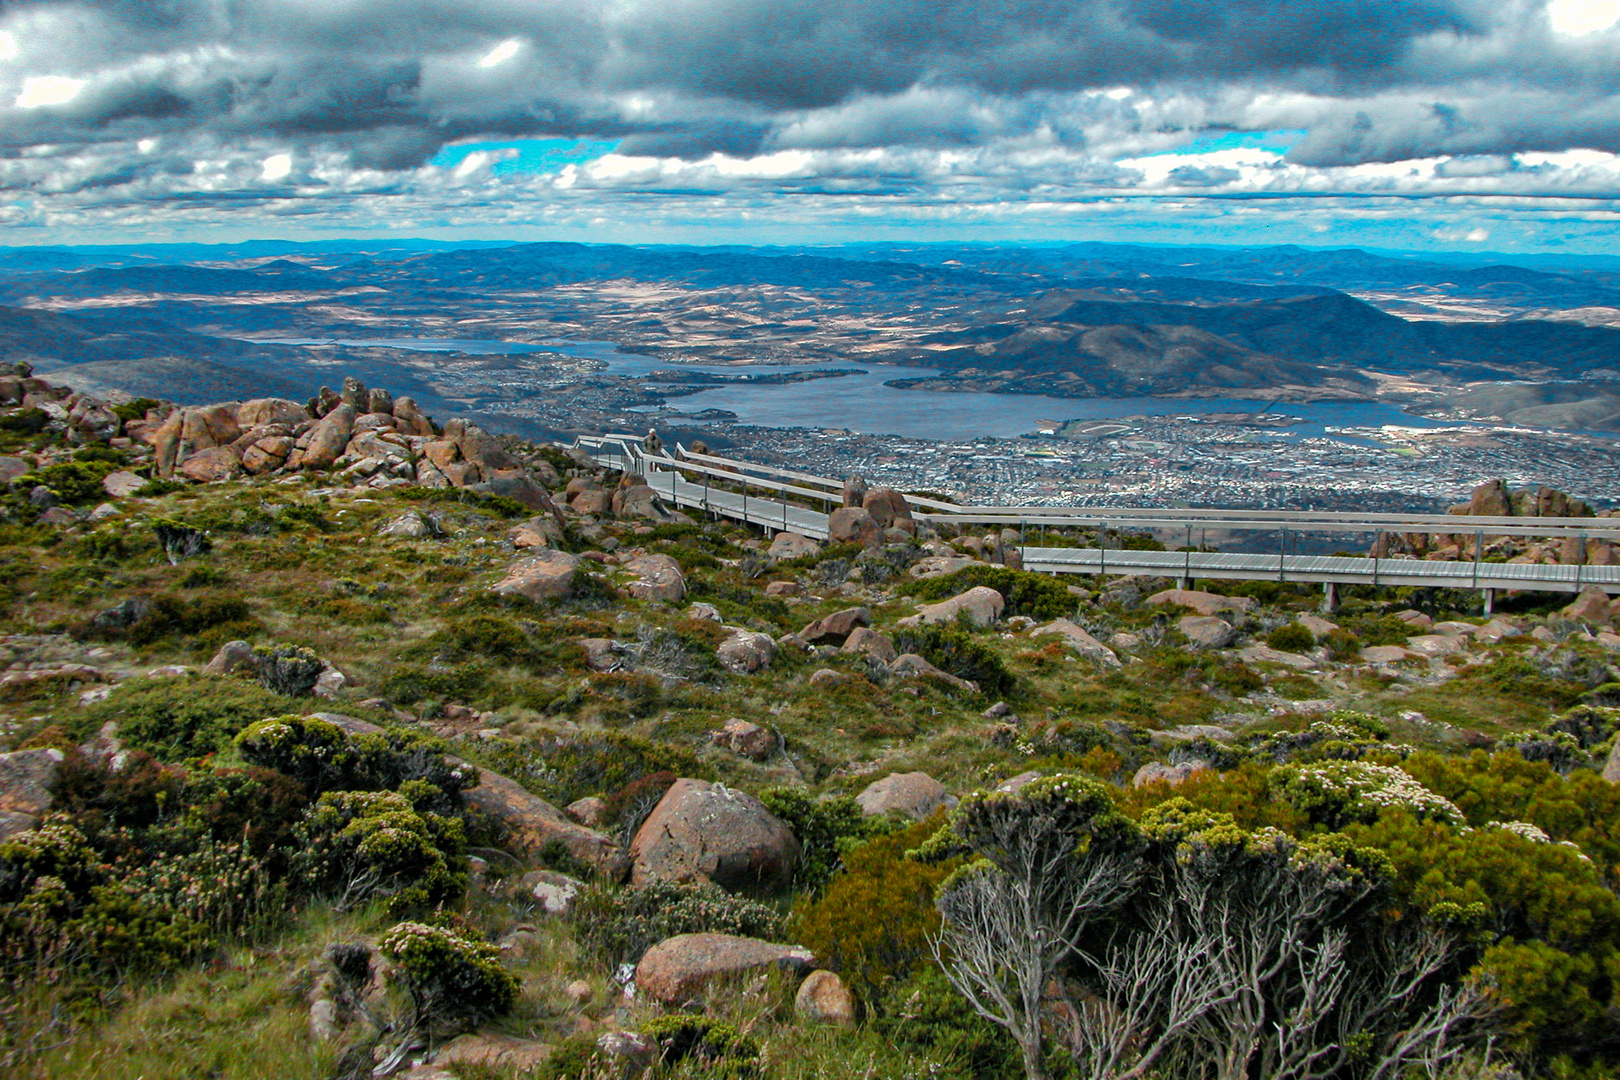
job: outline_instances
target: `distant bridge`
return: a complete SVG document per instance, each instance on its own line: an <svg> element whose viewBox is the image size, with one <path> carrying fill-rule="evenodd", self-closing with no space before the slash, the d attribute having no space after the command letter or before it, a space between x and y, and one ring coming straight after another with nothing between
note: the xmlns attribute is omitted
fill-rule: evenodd
<svg viewBox="0 0 1620 1080"><path fill-rule="evenodd" d="M1491 563L1479 557L1487 537L1510 536L1620 540L1620 519L1499 517L1419 514L1109 507L967 506L907 495L919 522L1017 528L1024 568L1032 571L1098 575L1146 574L1181 579L1263 580L1323 584L1330 606L1337 584L1480 589L1488 613L1496 589L1576 593L1592 585L1620 595L1620 566ZM575 443L601 465L643 475L659 495L675 506L825 541L831 512L842 504L843 481L689 450L677 444L675 454L646 452L639 436L616 434L580 437ZM1450 561L1299 554L1289 550L1302 534L1386 533L1474 534L1476 558ZM1207 530L1277 533L1278 551L1264 554L1190 550ZM1107 547L1108 532L1116 529L1184 531L1186 551L1149 551ZM1095 529L1100 546L1075 546L1053 530Z"/></svg>

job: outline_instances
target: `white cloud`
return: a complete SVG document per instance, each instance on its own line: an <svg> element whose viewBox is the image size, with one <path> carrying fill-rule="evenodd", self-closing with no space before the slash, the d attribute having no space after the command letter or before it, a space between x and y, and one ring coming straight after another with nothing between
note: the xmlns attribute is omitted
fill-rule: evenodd
<svg viewBox="0 0 1620 1080"><path fill-rule="evenodd" d="M291 155L284 153L280 153L266 157L263 161L262 166L261 179L265 181L276 181L286 178L291 172L292 162Z"/></svg>
<svg viewBox="0 0 1620 1080"><path fill-rule="evenodd" d="M1547 7L1547 16L1550 24L1556 32L1569 36L1582 36L1607 30L1620 20L1620 0L1551 0Z"/></svg>
<svg viewBox="0 0 1620 1080"><path fill-rule="evenodd" d="M499 66L516 56L523 44L519 39L509 39L497 45L479 60L477 66L485 69Z"/></svg>
<svg viewBox="0 0 1620 1080"><path fill-rule="evenodd" d="M8 31L0 31L0 60L11 60L17 58L20 51L15 35Z"/></svg>
<svg viewBox="0 0 1620 1080"><path fill-rule="evenodd" d="M15 107L26 109L65 104L77 97L85 85L85 80L59 76L31 76L24 79L22 89L15 100Z"/></svg>

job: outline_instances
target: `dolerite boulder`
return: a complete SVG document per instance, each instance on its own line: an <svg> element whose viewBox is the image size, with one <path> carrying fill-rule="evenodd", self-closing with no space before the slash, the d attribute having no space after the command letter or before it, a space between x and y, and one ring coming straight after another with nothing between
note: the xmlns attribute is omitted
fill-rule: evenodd
<svg viewBox="0 0 1620 1080"><path fill-rule="evenodd" d="M1005 599L997 590L984 586L977 586L965 592L935 604L923 606L913 615L897 621L903 626L955 624L959 616L965 615L975 626L989 626L999 619L1005 607Z"/></svg>
<svg viewBox="0 0 1620 1080"><path fill-rule="evenodd" d="M566 598L572 593L574 575L581 561L570 553L545 549L518 560L509 567L504 578L491 587L491 591L500 596L521 596L534 601Z"/></svg>
<svg viewBox="0 0 1620 1080"><path fill-rule="evenodd" d="M851 1027L857 1021L857 1007L854 995L838 975L825 969L811 972L801 984L795 996L795 1014L800 1020L812 1023L828 1023Z"/></svg>
<svg viewBox="0 0 1620 1080"><path fill-rule="evenodd" d="M683 522L689 520L683 515L677 513L668 508L652 487L643 483L621 488L612 493L611 504L613 515L620 519L640 519L660 523Z"/></svg>
<svg viewBox="0 0 1620 1080"><path fill-rule="evenodd" d="M236 419L240 428L244 431L271 424L301 425L309 422L311 418L304 405L286 399L266 398L246 401L239 406Z"/></svg>
<svg viewBox="0 0 1620 1080"><path fill-rule="evenodd" d="M220 481L232 479L242 471L242 462L236 452L227 446L218 446L205 449L189 456L177 467L176 474L186 479L201 483Z"/></svg>
<svg viewBox="0 0 1620 1080"><path fill-rule="evenodd" d="M916 525L904 495L893 488L876 488L867 492L861 505L882 529L897 528L909 534L915 533Z"/></svg>
<svg viewBox="0 0 1620 1080"><path fill-rule="evenodd" d="M35 818L42 816L49 807L65 755L61 750L50 748L38 748L0 754L0 811L26 815Z"/></svg>
<svg viewBox="0 0 1620 1080"><path fill-rule="evenodd" d="M769 635L744 629L734 629L729 637L720 643L716 650L716 657L722 667L736 674L749 674L767 667L776 655L776 643Z"/></svg>
<svg viewBox="0 0 1620 1080"><path fill-rule="evenodd" d="M817 967L814 955L803 948L725 934L701 933L679 935L660 942L646 952L636 967L635 981L638 991L655 1001L671 1006L683 1004L693 999L714 979L772 970L804 973Z"/></svg>
<svg viewBox="0 0 1620 1080"><path fill-rule="evenodd" d="M859 655L869 655L885 664L893 662L899 655L898 650L890 638L867 627L859 627L851 632L840 649L843 653Z"/></svg>
<svg viewBox="0 0 1620 1080"><path fill-rule="evenodd" d="M477 785L462 792L466 806L486 815L505 828L505 846L515 853L530 858L538 858L549 844L558 843L573 857L591 866L611 881L623 878L627 861L623 849L607 836L570 820L562 811L507 777L479 768Z"/></svg>
<svg viewBox="0 0 1620 1080"><path fill-rule="evenodd" d="M344 404L327 413L315 426L297 440L296 447L286 464L289 469L329 469L346 450L357 414L353 406Z"/></svg>
<svg viewBox="0 0 1620 1080"><path fill-rule="evenodd" d="M715 783L681 778L671 787L635 835L631 845L632 880L636 885L655 880L709 881L732 890L771 890L787 885L798 860L801 846L789 828L752 796Z"/></svg>
<svg viewBox="0 0 1620 1080"><path fill-rule="evenodd" d="M1215 616L1186 616L1177 621L1177 627L1191 645L1197 648L1220 648L1230 643L1236 636L1236 630L1231 624Z"/></svg>
<svg viewBox="0 0 1620 1080"><path fill-rule="evenodd" d="M1096 661L1108 667L1121 667L1121 662L1114 652L1077 624L1067 619L1059 619L1030 631L1031 637L1050 635L1060 636L1073 651L1082 656Z"/></svg>
<svg viewBox="0 0 1620 1080"><path fill-rule="evenodd" d="M925 819L940 807L947 805L948 795L943 784L922 772L891 774L867 786L856 798L864 816L873 817L898 812L917 820Z"/></svg>
<svg viewBox="0 0 1620 1080"><path fill-rule="evenodd" d="M623 564L623 569L636 577L625 587L631 595L642 599L677 602L684 598L686 591L686 582L679 563L667 554L655 553L636 557Z"/></svg>
<svg viewBox="0 0 1620 1080"><path fill-rule="evenodd" d="M773 756L780 747L780 736L772 730L742 719L731 719L721 729L710 734L711 744L729 750L733 753L757 762L763 762Z"/></svg>
<svg viewBox="0 0 1620 1080"><path fill-rule="evenodd" d="M1255 601L1246 597L1229 597L1198 590L1169 589L1151 595L1145 602L1149 605L1174 605L1188 608L1200 615L1211 616L1224 611L1248 612L1255 607Z"/></svg>
<svg viewBox="0 0 1620 1080"><path fill-rule="evenodd" d="M778 532L767 551L767 556L774 560L790 559L820 553L821 545L814 540L794 532Z"/></svg>
<svg viewBox="0 0 1620 1080"><path fill-rule="evenodd" d="M808 625L798 636L804 641L813 644L831 644L842 645L849 635L858 627L869 626L871 619L870 611L864 607L854 607L838 611Z"/></svg>
<svg viewBox="0 0 1620 1080"><path fill-rule="evenodd" d="M865 509L856 507L843 507L832 512L828 525L830 543L857 543L863 546L871 546L881 543L883 528Z"/></svg>

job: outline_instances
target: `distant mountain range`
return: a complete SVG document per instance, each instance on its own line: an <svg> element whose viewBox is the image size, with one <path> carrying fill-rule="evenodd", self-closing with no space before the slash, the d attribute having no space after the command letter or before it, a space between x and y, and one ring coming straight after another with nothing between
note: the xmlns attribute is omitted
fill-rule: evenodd
<svg viewBox="0 0 1620 1080"><path fill-rule="evenodd" d="M312 389L328 362L304 350L245 342L232 337L476 336L537 340L553 334L612 340L643 352L692 359L848 360L926 364L941 373L896 385L1081 397L1242 393L1338 398L1371 397L1379 385L1367 372L1401 376L1444 389L1465 410L1495 397L1456 398L1464 383L1525 381L1579 384L1593 371L1620 369L1620 329L1524 316L1530 312L1620 308L1620 265L1465 265L1347 250L1182 248L1079 244L1039 247L872 245L827 249L641 247L552 243L450 247L427 241L357 241L315 245L262 242L214 247L0 250L0 322L0 354L52 367L96 365L82 376L182 401L207 384L209 398ZM1604 412L1613 383L1594 390L1567 389L1542 400L1513 397L1511 412L1528 416ZM1470 321L1392 314L1409 297L1472 304ZM482 392L465 373L452 391L464 403ZM521 377L503 374L508 390L521 396ZM220 394L235 379L244 390Z"/></svg>

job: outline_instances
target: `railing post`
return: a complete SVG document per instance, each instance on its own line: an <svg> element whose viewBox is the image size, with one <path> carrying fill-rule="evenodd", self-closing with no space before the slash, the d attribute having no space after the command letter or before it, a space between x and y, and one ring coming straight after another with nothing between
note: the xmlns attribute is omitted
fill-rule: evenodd
<svg viewBox="0 0 1620 1080"><path fill-rule="evenodd" d="M1286 524L1279 527L1279 556L1278 579L1280 583L1285 581L1285 566L1287 539L1287 533Z"/></svg>
<svg viewBox="0 0 1620 1080"><path fill-rule="evenodd" d="M1483 546L1483 530L1481 529L1476 531L1476 538L1475 555L1473 567L1473 586L1478 586L1480 568L1482 560Z"/></svg>
<svg viewBox="0 0 1620 1080"><path fill-rule="evenodd" d="M1099 580L1106 575L1107 526L1107 520L1102 520L1101 525L1099 539Z"/></svg>

